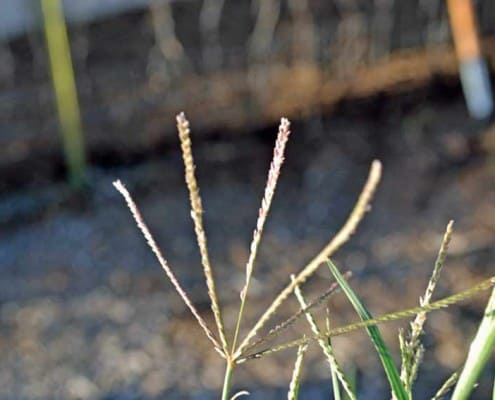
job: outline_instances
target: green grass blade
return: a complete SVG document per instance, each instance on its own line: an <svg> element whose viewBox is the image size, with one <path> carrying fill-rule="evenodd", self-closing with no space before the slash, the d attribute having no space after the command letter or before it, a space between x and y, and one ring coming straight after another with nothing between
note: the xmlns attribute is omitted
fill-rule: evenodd
<svg viewBox="0 0 495 400"><path fill-rule="evenodd" d="M467 399L471 393L482 370L488 360L495 345L495 290L493 290L487 305L484 316L479 327L476 335L471 343L466 362L459 378L451 400L460 400Z"/></svg>
<svg viewBox="0 0 495 400"><path fill-rule="evenodd" d="M398 371L377 326L369 326L366 329L376 349L381 361L390 384L393 395L398 400L409 400L410 398L403 385ZM372 319L372 316L349 285L335 265L329 260L327 260L328 267L336 280L339 284L361 319L363 321Z"/></svg>
<svg viewBox="0 0 495 400"><path fill-rule="evenodd" d="M41 0L41 7L44 23L44 29L57 108L63 141L64 151L69 173L70 181L75 188L81 188L85 181L86 159L79 103L78 102L76 85L65 18L63 12L63 5L61 0Z"/></svg>

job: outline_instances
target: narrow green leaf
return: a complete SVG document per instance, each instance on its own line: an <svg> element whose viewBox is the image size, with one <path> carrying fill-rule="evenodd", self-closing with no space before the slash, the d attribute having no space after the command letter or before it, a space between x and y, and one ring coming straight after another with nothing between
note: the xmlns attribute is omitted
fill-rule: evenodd
<svg viewBox="0 0 495 400"><path fill-rule="evenodd" d="M366 329L376 349L381 361L390 384L393 395L398 400L411 400L403 385L398 371L379 330L377 326L369 326ZM334 277L341 287L361 319L364 321L372 319L372 316L349 285L335 265L328 259L327 262L329 268Z"/></svg>

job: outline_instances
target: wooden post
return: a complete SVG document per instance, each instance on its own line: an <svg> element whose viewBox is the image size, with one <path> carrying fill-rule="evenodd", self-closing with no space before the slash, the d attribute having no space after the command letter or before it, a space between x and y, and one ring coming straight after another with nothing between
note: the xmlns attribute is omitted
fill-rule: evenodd
<svg viewBox="0 0 495 400"><path fill-rule="evenodd" d="M483 119L489 117L493 110L493 102L488 70L485 62L482 56L477 29L477 23L473 7L471 0L447 0L452 33L457 56L459 63L459 69L461 82L469 113L473 118Z"/></svg>

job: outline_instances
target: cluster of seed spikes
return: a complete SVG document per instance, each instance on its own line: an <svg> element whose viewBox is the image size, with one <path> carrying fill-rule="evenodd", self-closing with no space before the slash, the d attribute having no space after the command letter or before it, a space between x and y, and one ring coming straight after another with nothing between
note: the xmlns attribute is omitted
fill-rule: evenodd
<svg viewBox="0 0 495 400"><path fill-rule="evenodd" d="M428 288L418 307L375 318L369 318L353 324L331 329L328 322L325 330L318 326L310 311L344 285L351 273L345 274L314 301L306 303L300 287L324 263L331 263L329 259L353 234L368 210L373 196L381 177L381 165L378 160L372 163L368 178L354 207L344 225L322 250L299 273L292 275L291 279L248 331L238 344L242 322L257 253L284 159L285 148L290 134L290 123L285 117L281 120L266 185L250 247L250 252L246 267L245 283L240 293L241 301L232 340L229 340L224 324L215 285L214 273L209 260L207 241L202 219L203 209L195 174L195 168L191 146L189 123L182 112L176 118L185 169L185 179L189 192L192 218L209 296L216 326L216 334L208 325L196 308L172 271L144 221L133 199L121 181L114 182L114 186L123 196L139 228L174 287L195 318L214 348L226 361L226 368L222 400L232 399L247 393L241 391L231 398L230 394L232 375L236 366L244 361L289 348L298 347L296 363L288 395L289 399L296 399L298 390L303 359L307 345L312 342L318 343L329 363L334 387L341 386L349 399L355 399L356 395L334 357L330 337L364 328L369 329L381 322L416 316L407 339L401 334L401 352L404 361L400 379L408 390L415 379L423 350L420 341L426 312L448 306L492 286L495 282L493 277L468 290L435 302L430 302L441 269L452 232L452 222L448 227ZM295 294L302 309L285 321L271 329L263 337L256 337L288 297ZM308 320L312 334L283 344L268 346L269 343L303 316ZM441 390L446 390L454 384L456 376L452 376Z"/></svg>

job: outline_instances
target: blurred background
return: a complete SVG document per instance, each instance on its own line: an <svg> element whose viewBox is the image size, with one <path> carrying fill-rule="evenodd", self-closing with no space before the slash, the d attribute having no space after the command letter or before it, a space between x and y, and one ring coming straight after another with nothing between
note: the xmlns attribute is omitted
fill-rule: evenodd
<svg viewBox="0 0 495 400"><path fill-rule="evenodd" d="M463 290L491 275L494 267L495 209L495 128L490 117L491 99L488 74L495 64L495 4L492 0L456 1L471 5L478 25L469 31L462 17L457 35L446 6L455 7L456 0L201 0L1 0L0 15L0 399L216 399L223 376L222 362L190 317L145 244L111 181L119 178L128 185L170 263L204 315L209 318L209 308L190 216L179 144L175 128L175 114L184 110L192 124L192 138L211 254L228 327L234 324L248 251L280 117L292 120L292 135L255 272L247 317L253 322L281 288L328 242L350 212L374 158L382 160L385 174L372 208L358 233L334 258L340 269L353 271L352 284L376 315L415 305L425 289L447 221L456 220L454 238L437 297ZM445 379L461 365L487 299L486 293L458 306L431 314L427 328L425 361L417 383L418 398L430 398ZM362 399L387 398L387 386L379 362L364 331L334 339L337 355L347 371L354 371ZM295 353L290 350L240 367L234 386L252 391L252 399L285 398ZM304 369L302 398L330 398L330 380L327 365L315 346ZM341 295L327 302L334 326L357 319ZM330 274L323 268L304 289L310 299L330 285ZM489 365L473 398L488 398L495 368ZM405 321L382 327L388 342L398 353L397 328L408 326ZM292 298L277 318L282 319L298 309ZM284 338L294 338L307 330L304 321Z"/></svg>

